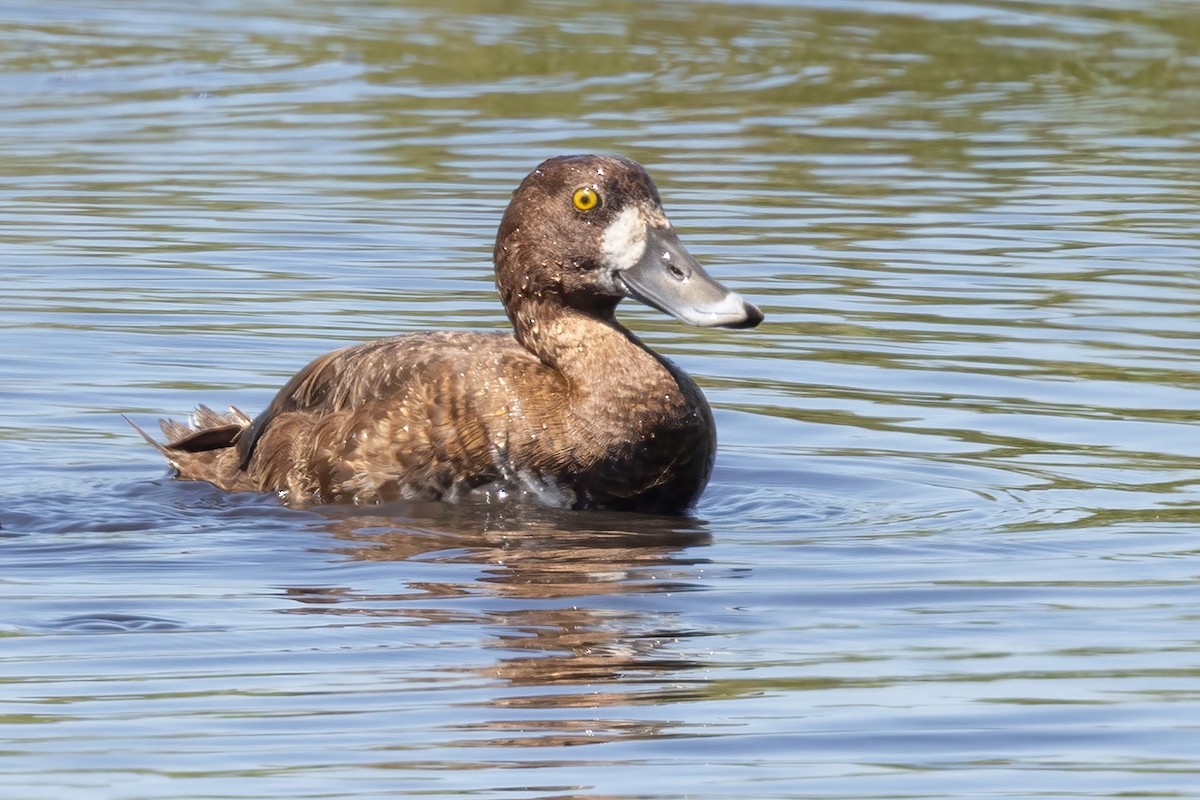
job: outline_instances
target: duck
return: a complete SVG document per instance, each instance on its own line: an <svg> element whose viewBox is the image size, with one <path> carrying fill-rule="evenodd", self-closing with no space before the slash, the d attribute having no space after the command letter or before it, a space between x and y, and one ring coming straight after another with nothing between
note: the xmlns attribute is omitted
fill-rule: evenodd
<svg viewBox="0 0 1200 800"><path fill-rule="evenodd" d="M456 501L473 496L492 502L520 500L561 508L687 514L709 481L717 448L712 409L695 381L671 361L652 350L616 318L617 304L629 297L696 327L755 328L765 317L757 307L712 278L686 250L663 209L658 189L641 164L617 155L566 155L547 159L528 174L514 192L500 222L493 253L495 282L512 330L416 332L362 343L321 355L294 375L256 417L199 406L187 423L161 419L162 443L129 422L167 461L176 479L207 482L228 492L274 492L285 505L303 507L334 503L373 505L406 500Z"/></svg>

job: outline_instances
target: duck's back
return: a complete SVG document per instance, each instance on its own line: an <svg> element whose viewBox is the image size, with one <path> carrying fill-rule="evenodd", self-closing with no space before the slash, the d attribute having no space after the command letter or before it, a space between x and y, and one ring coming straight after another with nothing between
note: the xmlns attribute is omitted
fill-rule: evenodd
<svg viewBox="0 0 1200 800"><path fill-rule="evenodd" d="M329 353L308 365L289 381L237 442L241 469L256 479L260 489L278 491L292 503L333 502L373 503L402 498L452 498L464 492L502 480L501 468L507 463L505 432L522 412L514 385L539 387L539 393L556 394L555 376L506 334L443 331L384 339ZM501 426L495 423L503 416L514 417Z"/></svg>
<svg viewBox="0 0 1200 800"><path fill-rule="evenodd" d="M383 339L328 353L298 372L255 420L209 419L207 428L226 432L183 435L173 429L173 462L183 478L206 480L230 490L274 491L292 505L332 502L370 504L405 498L452 499L470 493L521 494L551 505L672 511L687 507L706 482L714 444L709 410L699 391L683 373L636 345L629 345L648 374L636 381L607 382L611 375L595 369L594 380L574 381L544 364L506 333L436 332ZM638 401L622 395L633 384Z"/></svg>

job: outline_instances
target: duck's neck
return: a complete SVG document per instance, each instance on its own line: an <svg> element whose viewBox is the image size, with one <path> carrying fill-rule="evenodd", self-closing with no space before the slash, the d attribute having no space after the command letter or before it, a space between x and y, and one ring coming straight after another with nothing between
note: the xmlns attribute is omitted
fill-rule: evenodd
<svg viewBox="0 0 1200 800"><path fill-rule="evenodd" d="M512 315L517 340L544 363L562 375L576 396L603 392L602 402L609 404L646 397L646 392L660 388L666 392L678 384L677 370L652 352L614 317L615 303L606 308L585 311L558 304L529 302Z"/></svg>

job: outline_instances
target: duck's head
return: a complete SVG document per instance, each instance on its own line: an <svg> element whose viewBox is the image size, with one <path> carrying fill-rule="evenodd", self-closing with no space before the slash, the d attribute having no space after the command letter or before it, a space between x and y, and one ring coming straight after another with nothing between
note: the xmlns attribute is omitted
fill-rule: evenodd
<svg viewBox="0 0 1200 800"><path fill-rule="evenodd" d="M628 296L694 325L739 328L755 327L764 319L759 309L711 278L681 244L663 209L656 187L642 166L628 159L604 154L551 157L528 175L514 193L500 226L495 248L497 284L509 315L520 328L517 308L554 302L603 317L611 317L618 302Z"/></svg>

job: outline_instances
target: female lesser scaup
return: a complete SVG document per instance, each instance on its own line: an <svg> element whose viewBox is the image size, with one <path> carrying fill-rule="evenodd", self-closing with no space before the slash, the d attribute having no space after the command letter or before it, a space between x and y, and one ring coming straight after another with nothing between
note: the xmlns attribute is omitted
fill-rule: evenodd
<svg viewBox="0 0 1200 800"><path fill-rule="evenodd" d="M170 420L160 423L169 443L154 443L182 479L207 481L227 491L273 491L292 506L337 502L371 504L403 498L453 499L468 493L518 494L555 506L679 513L690 507L707 483L716 448L711 410L697 385L677 366L650 350L614 318L619 300L630 296L693 325L748 328L764 319L757 308L710 278L682 246L663 210L656 187L641 165L621 157L588 155L550 158L528 175L515 192L501 222L494 250L496 282L514 332L444 332L408 334L362 344L325 354L296 374L254 421L235 409L222 415L200 406L191 428Z"/></svg>

